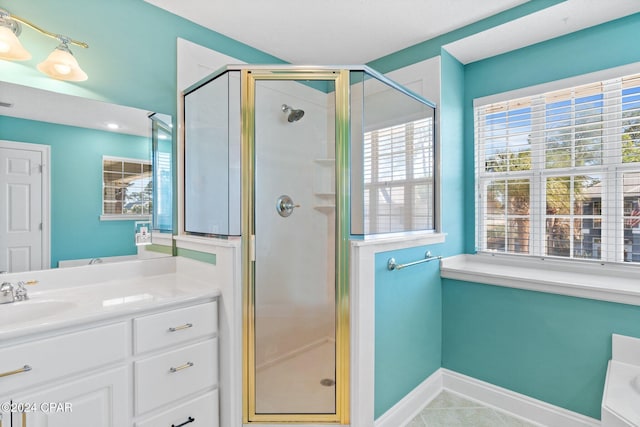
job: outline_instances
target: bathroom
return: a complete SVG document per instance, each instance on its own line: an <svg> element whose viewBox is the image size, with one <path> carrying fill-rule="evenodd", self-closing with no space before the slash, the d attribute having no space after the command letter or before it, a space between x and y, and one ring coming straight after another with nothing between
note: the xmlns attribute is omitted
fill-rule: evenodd
<svg viewBox="0 0 640 427"><path fill-rule="evenodd" d="M640 338L640 313L635 291L583 294L565 290L526 287L516 273L497 279L478 273L471 279L454 266L442 274L435 261L396 271L386 270L389 257L403 264L424 258L426 250L444 258L475 253L474 100L540 84L639 63L640 54L634 43L640 18L636 9L617 19L514 50L487 54L481 59L468 59L457 42L474 33L515 22L517 32L519 19L575 3L595 7L591 2L534 1L522 4L465 29L366 61L367 65L437 104L440 175L440 213L436 237L358 247L350 266L369 284L358 297L370 309L360 314L362 348L351 349L359 364L351 366L352 383L361 388L359 399L351 399L351 426L401 425L443 387L541 425L599 425L607 365L611 357L611 334ZM1 81L166 114L178 123L180 91L226 64L283 64L284 60L183 19L151 4L118 0L107 3L70 1L58 6L40 1L0 4L1 8L50 29L90 43L89 49L71 48L90 79L75 84L42 78L35 65L52 49L38 34L24 27L20 39L32 51L33 60L23 63L0 61ZM65 152L52 141L51 266L64 259L90 259L135 254L133 222L98 221L100 211L85 213L96 221L95 230L87 221L77 196L61 199L56 190L56 161L64 164L69 156L85 157L84 152ZM175 255L221 265L228 260L232 270L214 273L230 279L241 274L232 243L216 248L185 236L176 240ZM59 128L40 122L36 125L1 115L0 140L47 144L47 136L60 134L63 139L77 129ZM221 282L220 331L241 338L241 304L235 289ZM521 411L521 407L501 403L474 392L482 383L515 393L538 411ZM220 374L242 376L242 344L239 338L220 353L220 364L234 367ZM230 396L220 396L221 407L242 414L242 391ZM116 157L149 157L148 152L131 153L129 146L107 154ZM99 187L100 183L77 178L89 173L77 170L76 184ZM560 413L562 422L534 417ZM172 228L177 231L181 213L176 209ZM224 414L220 426L232 426ZM175 206L181 206L178 189ZM127 247L110 248L117 242ZM231 299L237 306L224 306ZM176 142L180 131L173 129Z"/></svg>

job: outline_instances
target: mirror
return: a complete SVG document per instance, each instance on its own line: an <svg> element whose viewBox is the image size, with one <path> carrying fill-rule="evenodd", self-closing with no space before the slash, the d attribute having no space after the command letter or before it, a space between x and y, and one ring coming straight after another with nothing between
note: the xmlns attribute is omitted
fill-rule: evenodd
<svg viewBox="0 0 640 427"><path fill-rule="evenodd" d="M0 271L25 271L121 260L172 255L172 141L171 116L4 82L0 82L0 188L0 202L9 208L0 209L0 224L8 224L0 228ZM119 179L112 178L120 173Z"/></svg>

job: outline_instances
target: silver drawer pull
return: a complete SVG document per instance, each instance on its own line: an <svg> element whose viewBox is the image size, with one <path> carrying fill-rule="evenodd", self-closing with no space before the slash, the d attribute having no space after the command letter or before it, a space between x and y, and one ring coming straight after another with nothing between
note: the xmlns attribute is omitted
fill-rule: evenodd
<svg viewBox="0 0 640 427"><path fill-rule="evenodd" d="M176 367L171 367L169 371L173 373L186 369L195 365L191 362L188 362L183 365Z"/></svg>
<svg viewBox="0 0 640 427"><path fill-rule="evenodd" d="M171 427L181 427L191 423L195 421L195 420L193 417L189 416L187 421L186 421L182 423L177 425L173 424L172 423Z"/></svg>
<svg viewBox="0 0 640 427"><path fill-rule="evenodd" d="M33 369L28 365L24 365L23 367L15 370L2 373L0 373L0 377L5 377L29 371Z"/></svg>
<svg viewBox="0 0 640 427"><path fill-rule="evenodd" d="M187 329L193 327L193 324L190 323L186 323L186 324L179 326L175 327L171 327L168 329L170 333L171 332L175 332L181 330Z"/></svg>

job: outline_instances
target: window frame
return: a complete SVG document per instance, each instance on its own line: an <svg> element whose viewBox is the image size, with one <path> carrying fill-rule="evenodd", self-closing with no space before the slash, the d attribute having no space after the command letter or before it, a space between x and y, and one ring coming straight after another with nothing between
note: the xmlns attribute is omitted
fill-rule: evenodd
<svg viewBox="0 0 640 427"><path fill-rule="evenodd" d="M570 262L577 260L604 263L623 263L631 266L638 262L624 262L625 243L624 234L626 217L622 208L625 202L621 185L624 173L640 173L640 163L623 163L622 155L623 149L620 135L615 132L616 127L608 127L603 124L619 122L623 120L622 95L622 78L640 73L640 62L624 66L480 98L474 100L474 159L475 234L476 250L494 255L521 256L540 258L552 258ZM570 89L589 84L603 82L601 115L615 116L602 121L602 162L597 166L571 166L559 168L545 168L545 107L550 104L543 99L545 94L565 89ZM609 248L600 259L588 259L576 257L571 243L571 252L569 257L548 255L545 249L546 229L546 179L556 176L570 176L577 177L583 175L598 175L602 177L602 192L599 200L603 207L600 217L601 223L600 248ZM531 169L522 171L486 172L484 145L479 142L484 136L478 124L480 108L502 102L515 102L519 99L531 97L531 128L529 137L531 141ZM497 180L511 180L516 179L530 179L529 210L530 225L528 254L489 250L487 246L487 232L488 228L487 203L484 199L488 185ZM571 221L585 218L585 214L575 215L571 214ZM620 96L612 96L612 90L617 90ZM504 214L506 230L508 216ZM572 151L576 144L572 138ZM616 157L605 155L614 152ZM570 240L574 240L574 234L570 234ZM576 98L571 97L573 105ZM574 122L571 131L575 131ZM621 219L624 225L618 224Z"/></svg>
<svg viewBox="0 0 640 427"><path fill-rule="evenodd" d="M426 232L436 232L436 175L437 171L435 125L435 115L430 117L412 118L404 122L392 125L378 127L364 132L363 140L364 164L363 190L366 195L364 202L365 221L370 221L365 227L365 235L377 235L401 233ZM403 188L403 230L387 230L380 227L377 221L381 216L378 207L378 194L381 189ZM402 142L405 146L400 153L404 156L404 179L393 179L393 169L391 178L384 180L379 180L379 172L381 160L388 158L393 163L395 142L393 142L394 129L402 129ZM414 199L416 187L422 184L426 185L430 188L431 202L426 208L426 218L429 228L416 228L416 206ZM420 143L420 137L415 138L416 129L423 129L426 133L425 149L420 151L429 154L426 167L427 175L419 178L415 177L414 149L416 142ZM383 144L393 151L389 154L381 155L377 153L379 136L381 132L389 133L390 142ZM424 123L419 128L416 123ZM370 155L365 154L370 151Z"/></svg>
<svg viewBox="0 0 640 427"><path fill-rule="evenodd" d="M139 164L141 169L140 177L144 179L144 175L142 168L145 164L150 167L149 176L150 181L153 182L153 166L151 160L122 157L115 156L103 155L101 162L101 194L100 198L101 202L101 210L100 221L107 221L130 220L141 220L150 221L152 217L151 210L147 213L134 214L130 213L105 213L104 211L105 201L109 201L109 199L105 199L105 190L106 186L105 175L105 161L115 161Z"/></svg>

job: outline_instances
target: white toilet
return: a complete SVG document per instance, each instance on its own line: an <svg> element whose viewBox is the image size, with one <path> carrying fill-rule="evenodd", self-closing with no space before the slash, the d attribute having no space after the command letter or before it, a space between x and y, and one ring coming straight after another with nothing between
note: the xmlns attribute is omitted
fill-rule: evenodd
<svg viewBox="0 0 640 427"><path fill-rule="evenodd" d="M606 378L602 404L601 427L640 427L640 339L614 334L612 338L612 358L609 362Z"/></svg>

